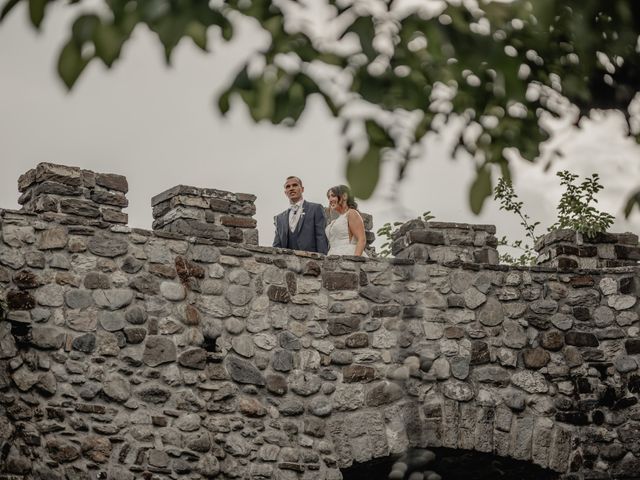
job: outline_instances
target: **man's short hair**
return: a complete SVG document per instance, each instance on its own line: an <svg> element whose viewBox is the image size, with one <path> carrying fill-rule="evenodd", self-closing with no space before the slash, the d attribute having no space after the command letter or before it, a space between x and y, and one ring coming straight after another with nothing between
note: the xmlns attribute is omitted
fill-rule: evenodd
<svg viewBox="0 0 640 480"><path fill-rule="evenodd" d="M291 179L296 179L301 187L303 184L300 178L296 176L288 176L285 181L285 185Z"/></svg>

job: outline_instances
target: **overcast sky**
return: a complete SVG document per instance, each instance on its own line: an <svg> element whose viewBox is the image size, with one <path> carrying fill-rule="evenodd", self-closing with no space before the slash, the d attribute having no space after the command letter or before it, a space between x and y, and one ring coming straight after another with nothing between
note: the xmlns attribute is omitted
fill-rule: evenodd
<svg viewBox="0 0 640 480"><path fill-rule="evenodd" d="M233 43L214 45L210 54L203 54L185 39L174 52L174 66L166 68L161 48L150 32L139 26L112 71L93 61L70 94L55 75L56 56L69 28L69 17L62 7L51 8L39 35L29 26L23 1L0 26L0 146L3 164L0 173L0 208L17 208L17 177L40 162L53 162L127 176L130 226L151 228L150 198L173 185L182 184L256 194L260 244L270 244L273 238L272 216L287 207L282 187L285 176L298 175L304 180L306 199L326 204L326 188L345 181L339 125L316 99L294 129L252 123L243 104L235 103L228 117L223 119L215 108L215 97L251 52L264 41L258 29L249 23L242 25ZM640 184L640 148L624 136L622 118L612 115L598 115L580 130L563 130L551 147L560 147L565 157L544 174L542 164L531 165L520 162L515 166L515 186L531 217L546 226L554 222L554 210L561 192L554 171L567 168L581 174L599 173L605 186L600 205L618 218L612 230L640 232L640 214L636 213L626 222L620 214L625 196ZM473 176L470 159L450 160L447 137L429 137L422 158L413 164L401 189L400 206L389 204L383 187L371 201L361 203L361 209L373 214L376 228L402 214L417 215L429 209L439 220L497 224L499 236L521 237L518 219L489 202L480 217L473 216L467 205L468 188Z"/></svg>

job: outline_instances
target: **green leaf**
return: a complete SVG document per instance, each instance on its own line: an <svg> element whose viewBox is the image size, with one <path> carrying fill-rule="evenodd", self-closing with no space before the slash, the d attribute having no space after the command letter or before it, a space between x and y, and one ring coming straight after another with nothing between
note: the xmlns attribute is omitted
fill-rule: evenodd
<svg viewBox="0 0 640 480"><path fill-rule="evenodd" d="M315 80L303 73L298 73L295 77L295 81L300 84L303 88L306 96L307 96L313 93L319 93L320 90Z"/></svg>
<svg viewBox="0 0 640 480"><path fill-rule="evenodd" d="M374 191L379 179L380 170L381 150L375 146L371 146L366 154L360 159L348 158L346 173L347 180L350 185L355 196L362 199L368 199Z"/></svg>
<svg viewBox="0 0 640 480"><path fill-rule="evenodd" d="M82 58L80 47L71 39L63 48L60 54L58 62L58 71L59 75L69 90L72 88L81 73L86 66L88 61Z"/></svg>
<svg viewBox="0 0 640 480"><path fill-rule="evenodd" d="M256 91L250 89L246 90L237 90L240 96L243 101L247 106L252 117L255 122L260 121L254 116L253 109L255 108L256 100L257 96Z"/></svg>
<svg viewBox="0 0 640 480"><path fill-rule="evenodd" d="M487 165L485 164L477 170L476 177L471 186L469 193L469 200L471 208L474 214L479 214L487 197L491 196L492 191L491 172Z"/></svg>
<svg viewBox="0 0 640 480"><path fill-rule="evenodd" d="M150 23L156 21L170 13L171 7L171 3L167 0L146 0L142 2L137 2L142 16L145 21Z"/></svg>
<svg viewBox="0 0 640 480"><path fill-rule="evenodd" d="M503 158L499 163L499 164L501 171L501 178L510 183L511 183L512 180L511 175L511 171L509 167L509 164L507 160Z"/></svg>
<svg viewBox="0 0 640 480"><path fill-rule="evenodd" d="M197 21L207 27L214 25L218 26L220 28L223 39L227 41L231 39L233 35L233 27L224 14L205 3L200 3L192 10L192 18L197 19Z"/></svg>
<svg viewBox="0 0 640 480"><path fill-rule="evenodd" d="M227 114L230 109L230 99L231 95L234 91L233 87L223 92L220 96L218 100L218 107L223 116Z"/></svg>
<svg viewBox="0 0 640 480"><path fill-rule="evenodd" d="M275 16L269 19L262 22L262 27L269 32L272 37L277 37L283 29L284 22L283 17Z"/></svg>
<svg viewBox="0 0 640 480"><path fill-rule="evenodd" d="M414 134L415 141L420 141L426 134L431 128L431 123L434 116L429 112L424 112L422 119L420 121L416 127Z"/></svg>
<svg viewBox="0 0 640 480"><path fill-rule="evenodd" d="M324 100L331 113L334 117L338 117L340 113L341 109L334 101L330 96L325 93L321 91L320 94Z"/></svg>
<svg viewBox="0 0 640 480"><path fill-rule="evenodd" d="M291 101L287 96L286 92L278 92L274 97L274 109L272 114L270 118L273 124L280 124L287 119L291 117L291 113L293 106Z"/></svg>
<svg viewBox="0 0 640 480"><path fill-rule="evenodd" d="M232 23L230 22L225 18L223 22L221 22L221 26L220 24L222 36L224 40L229 41L233 38L233 35L234 31Z"/></svg>
<svg viewBox="0 0 640 480"><path fill-rule="evenodd" d="M183 15L167 15L151 26L152 30L156 32L165 50L165 59L168 65L170 62L172 51L177 45L182 37L188 32L185 31L190 20L186 15L182 14Z"/></svg>
<svg viewBox="0 0 640 480"><path fill-rule="evenodd" d="M185 32L202 51L207 51L207 31L206 26L201 23L194 20L187 25Z"/></svg>
<svg viewBox="0 0 640 480"><path fill-rule="evenodd" d="M633 194L628 199L624 208L624 212L625 218L629 217L633 209L636 204L640 209L640 189Z"/></svg>
<svg viewBox="0 0 640 480"><path fill-rule="evenodd" d="M275 109L275 101L274 94L275 86L274 81L261 78L255 83L256 87L256 100L254 108L251 111L253 119L257 122L261 120L271 118Z"/></svg>
<svg viewBox="0 0 640 480"><path fill-rule="evenodd" d="M29 12L31 21L35 28L39 28L44 17L45 9L48 0L29 0Z"/></svg>
<svg viewBox="0 0 640 480"><path fill-rule="evenodd" d="M306 105L306 93L303 87L300 83L293 83L290 87L288 91L288 109L287 118L293 119L294 123L298 121L303 112Z"/></svg>
<svg viewBox="0 0 640 480"><path fill-rule="evenodd" d="M5 4L0 13L0 21L2 21L8 14L21 0L8 0Z"/></svg>
<svg viewBox="0 0 640 480"><path fill-rule="evenodd" d="M362 16L354 21L344 33L351 32L355 33L359 38L362 50L369 59L372 60L377 56L377 52L373 47L373 40L375 36L375 30L372 17Z"/></svg>
<svg viewBox="0 0 640 480"><path fill-rule="evenodd" d="M123 37L123 42L129 38L135 28L141 21L137 11L133 10L131 11L127 10L118 15L115 15L113 23L114 27L116 27ZM127 1L127 5L129 4Z"/></svg>
<svg viewBox="0 0 640 480"><path fill-rule="evenodd" d="M80 15L74 22L72 28L73 39L80 45L91 40L97 27L100 25L100 20L98 16L93 14L89 15Z"/></svg>
<svg viewBox="0 0 640 480"><path fill-rule="evenodd" d="M394 141L385 130L385 129L376 122L372 120L365 120L365 126L368 137L371 143L376 146L381 148L384 147L394 147Z"/></svg>
<svg viewBox="0 0 640 480"><path fill-rule="evenodd" d="M233 85L237 88L243 90L251 89L253 87L253 83L249 77L246 63L240 71L239 71L234 80Z"/></svg>
<svg viewBox="0 0 640 480"><path fill-rule="evenodd" d="M95 29L93 37L97 56L104 62L107 67L111 67L114 61L119 57L125 37L112 25L99 24Z"/></svg>
<svg viewBox="0 0 640 480"><path fill-rule="evenodd" d="M343 67L346 65L346 61L344 57L333 53L325 52L318 52L316 55L316 60L324 63L329 65L333 65Z"/></svg>

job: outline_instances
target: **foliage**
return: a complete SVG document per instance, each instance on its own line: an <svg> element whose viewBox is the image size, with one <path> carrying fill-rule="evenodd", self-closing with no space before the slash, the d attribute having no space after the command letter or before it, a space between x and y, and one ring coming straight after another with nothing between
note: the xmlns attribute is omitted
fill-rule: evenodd
<svg viewBox="0 0 640 480"><path fill-rule="evenodd" d="M500 201L500 209L517 214L521 220L520 224L525 231L525 236L529 238L532 242L536 241L535 229L541 222L531 222L530 216L522 211L523 202L519 200L511 182L502 178L500 178L494 192L494 199Z"/></svg>
<svg viewBox="0 0 640 480"><path fill-rule="evenodd" d="M498 246L510 248L521 252L519 256L514 256L507 252L501 252L499 255L500 263L510 265L527 266L534 265L538 255L534 248L528 243L524 243L523 240L509 241L505 235L498 240Z"/></svg>
<svg viewBox="0 0 640 480"><path fill-rule="evenodd" d="M385 241L382 244L378 253L378 256L383 257L390 257L392 253L392 249L393 237L399 228L404 222L397 221L392 223L388 222L381 227L377 230L376 234L378 238L381 238Z"/></svg>
<svg viewBox="0 0 640 480"><path fill-rule="evenodd" d="M592 237L598 233L606 232L613 222L614 217L608 213L598 211L590 204L598 202L595 196L603 187L599 182L599 176L595 173L578 185L573 184L578 176L565 170L556 173L565 189L557 207L558 221L549 227L548 231L565 228L574 230L587 236ZM514 213L519 216L521 220L520 224L525 232L525 237L530 243L519 240L511 242L504 236L498 241L498 246L505 246L522 252L518 258L506 253L501 253L500 258L502 263L517 265L534 265L537 255L533 247L539 238L535 231L540 222L532 222L529 216L523 211L523 202L519 200L510 180L500 178L494 190L494 200L500 201L500 209Z"/></svg>
<svg viewBox="0 0 640 480"><path fill-rule="evenodd" d="M628 198L624 208L624 213L625 217L629 216L633 210L634 206L638 206L639 210L640 208L640 189L636 191Z"/></svg>
<svg viewBox="0 0 640 480"><path fill-rule="evenodd" d="M571 229L590 237L602 232L606 232L615 219L611 214L598 211L591 203L597 203L595 196L603 187L599 182L599 176L595 173L578 185L573 184L578 176L567 171L557 172L565 189L557 208L558 220L549 230L566 228Z"/></svg>
<svg viewBox="0 0 640 480"><path fill-rule="evenodd" d="M389 257L392 253L392 246L395 234L396 234L400 226L406 222L397 222L392 223L388 222L378 229L376 233L378 237L384 239L384 242L381 246L378 256L383 257ZM416 219L427 222L436 218L432 215L430 210L422 213L423 214Z"/></svg>
<svg viewBox="0 0 640 480"><path fill-rule="evenodd" d="M516 0L509 2L399 2L392 0L328 0L309 2L286 0L106 0L86 4L77 0L5 0L0 19L5 17L17 4L28 3L31 22L38 29L54 3L75 9L75 19L58 59L58 74L70 89L90 63L96 61L112 68L135 29L144 25L157 35L168 63L177 44L185 37L206 52L217 39L231 40L236 33L234 26L241 17L254 19L269 36L269 45L250 58L219 97L218 106L223 114L230 109L232 96L242 99L254 120L294 126L306 108L309 95L320 95L332 114L344 122L347 177L357 197L368 198L377 185L381 162L394 153L401 179L409 163L420 154L420 142L429 132L437 132L453 118L462 125L453 153L467 152L475 162L476 176L468 194L472 211L479 212L492 191L492 176L498 166L502 177L510 178L508 150L532 162L540 155L540 145L551 135L544 117L559 115L573 106L577 112L576 123L593 108L619 110L628 121L628 134L640 138L629 108L640 82L640 56L637 39L640 32L640 2L625 0ZM626 210L627 215L640 200L640 194L630 198ZM321 17L322 28L313 28L316 17ZM399 117L414 119L403 124Z"/></svg>
<svg viewBox="0 0 640 480"><path fill-rule="evenodd" d="M517 258L507 253L500 253L500 262L515 265L530 265L534 264L537 255L533 247L538 237L535 232L536 228L541 222L532 222L528 214L523 211L523 202L519 200L517 195L510 180L500 178L494 190L494 200L500 201L500 210L503 210L514 213L520 217L520 224L523 228L525 232L525 236L531 243L526 243L522 240L509 242L504 235L498 242L498 246L506 246L522 252Z"/></svg>

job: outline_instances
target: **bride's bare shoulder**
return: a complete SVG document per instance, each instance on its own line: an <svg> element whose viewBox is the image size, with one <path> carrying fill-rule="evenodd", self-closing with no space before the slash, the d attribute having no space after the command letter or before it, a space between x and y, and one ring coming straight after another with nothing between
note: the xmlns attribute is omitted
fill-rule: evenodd
<svg viewBox="0 0 640 480"><path fill-rule="evenodd" d="M347 213L347 217L350 219L358 219L362 220L362 217L358 210L352 208L350 209L349 209Z"/></svg>

